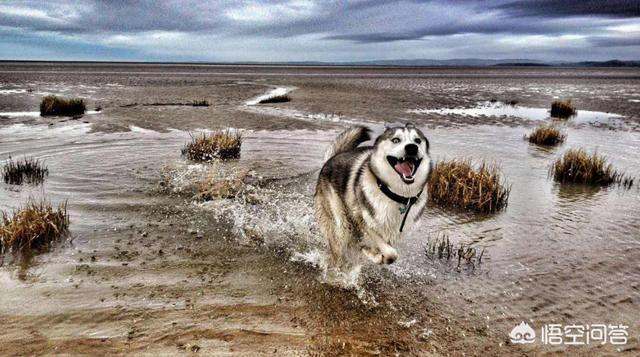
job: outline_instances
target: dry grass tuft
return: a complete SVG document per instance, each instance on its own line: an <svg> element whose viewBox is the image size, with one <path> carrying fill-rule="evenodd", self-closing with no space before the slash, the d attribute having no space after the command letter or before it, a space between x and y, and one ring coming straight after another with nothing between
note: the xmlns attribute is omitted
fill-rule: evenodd
<svg viewBox="0 0 640 357"><path fill-rule="evenodd" d="M253 171L244 170L236 174L224 177L219 177L212 175L200 183L198 189L197 199L207 201L219 199L231 199L239 197L243 198L249 203L256 203L255 188L253 184L257 182Z"/></svg>
<svg viewBox="0 0 640 357"><path fill-rule="evenodd" d="M198 191L198 198L205 201L217 199L228 199L233 198L242 193L246 186L243 180L243 177L237 177L217 178L211 177L199 184Z"/></svg>
<svg viewBox="0 0 640 357"><path fill-rule="evenodd" d="M66 203L62 204L56 208L53 208L50 203L44 201L38 202L31 201L23 208L11 214L2 211L0 230L0 246L2 253L10 251L16 252L20 251L37 250L41 250L48 247L51 243L61 237L68 232L69 220L67 212Z"/></svg>
<svg viewBox="0 0 640 357"><path fill-rule="evenodd" d="M450 242L448 234L444 232L438 235L433 239L430 238L424 252L427 258L433 260L444 260L449 261L452 259L457 259L457 269L460 269L463 262L474 269L477 265L481 264L485 249L483 248L480 252L475 248L468 245L460 244L456 246Z"/></svg>
<svg viewBox="0 0 640 357"><path fill-rule="evenodd" d="M37 159L24 157L22 160L14 161L10 157L7 163L2 167L2 176L5 183L9 184L20 185L24 183L39 184L43 182L46 176L48 176L48 170L43 162L42 162Z"/></svg>
<svg viewBox="0 0 640 357"><path fill-rule="evenodd" d="M496 165L489 165L484 162L476 169L471 164L469 160L454 160L448 161L440 161L435 164L428 182L428 192L430 201L441 206L452 208L468 210L483 213L491 213L506 208L510 189L502 178Z"/></svg>
<svg viewBox="0 0 640 357"><path fill-rule="evenodd" d="M554 162L551 168L551 173L555 181L562 183L573 183L588 184L606 186L613 184L618 184L630 188L634 182L634 178L629 177L618 171L602 156L594 152L591 156L582 148L570 149Z"/></svg>
<svg viewBox="0 0 640 357"><path fill-rule="evenodd" d="M558 118L567 118L576 114L576 108L571 99L565 100L558 100L553 102L551 106L551 116Z"/></svg>
<svg viewBox="0 0 640 357"><path fill-rule="evenodd" d="M527 138L529 142L535 144L540 145L555 146L565 141L566 137L558 128L551 126L540 126L535 128L531 134Z"/></svg>
<svg viewBox="0 0 640 357"><path fill-rule="evenodd" d="M188 159L198 161L210 161L216 159L236 159L240 157L240 152L242 141L242 137L239 131L226 130L222 131L217 131L209 134L205 133L196 136L192 136L192 140L183 148L182 153L188 157Z"/></svg>
<svg viewBox="0 0 640 357"><path fill-rule="evenodd" d="M289 102L291 99L289 95L287 94L280 94L282 95L273 96L259 101L260 104L272 103L276 103Z"/></svg>
<svg viewBox="0 0 640 357"><path fill-rule="evenodd" d="M191 102L192 107L193 106L199 107L201 106L206 107L210 106L210 103L206 100L195 100Z"/></svg>
<svg viewBox="0 0 640 357"><path fill-rule="evenodd" d="M86 107L85 103L83 99L68 99L52 95L44 97L40 105L40 116L70 116L81 115L85 113Z"/></svg>

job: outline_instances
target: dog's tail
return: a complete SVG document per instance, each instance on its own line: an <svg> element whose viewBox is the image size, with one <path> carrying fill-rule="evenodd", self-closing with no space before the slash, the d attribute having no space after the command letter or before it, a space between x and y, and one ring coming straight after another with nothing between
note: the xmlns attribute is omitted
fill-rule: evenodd
<svg viewBox="0 0 640 357"><path fill-rule="evenodd" d="M370 134L371 130L363 126L354 126L341 133L335 140L326 152L324 158L325 162L334 156L342 152L348 151L356 148L360 144L371 139Z"/></svg>

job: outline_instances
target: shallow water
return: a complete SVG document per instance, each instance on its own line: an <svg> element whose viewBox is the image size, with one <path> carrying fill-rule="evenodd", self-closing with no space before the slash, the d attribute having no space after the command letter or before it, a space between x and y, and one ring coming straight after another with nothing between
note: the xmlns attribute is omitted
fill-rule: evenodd
<svg viewBox="0 0 640 357"><path fill-rule="evenodd" d="M51 174L42 186L17 187L0 183L0 210L16 209L31 197L45 197L55 203L68 200L75 248L58 250L55 261L41 276L48 281L63 281L69 272L56 264L74 259L78 249L96 249L101 243L93 240L97 230L119 228L123 220L110 212L127 212L129 206L154 208L164 197L156 193L161 175L170 175L170 187L183 196L211 172L232 174L241 170L254 170L267 184L256 188L258 203L230 199L190 203L200 216L215 217L242 245L258 234L266 247L273 247L310 264L322 265L323 244L317 232L311 206L317 170L321 167L324 150L342 128L361 122L380 132L383 122L399 118L376 116L389 113L436 114L447 124L449 114L493 117L505 115L540 121L548 121L548 111L535 104L550 97L533 98L530 105L504 106L489 103L473 106L489 94L473 92L485 80L489 89L499 87L504 94L520 91L522 99L537 92L552 96L581 93L601 94L616 85L621 73L589 72L595 79L591 93L589 83L566 85L533 83L520 86L502 82L503 74L465 73L472 81L462 83L454 73L424 73L420 76L389 73L370 79L315 79L271 81L273 73L232 71L233 78L207 85L197 82L204 71L173 72L176 82L197 83L183 88L169 81L165 72L144 71L154 92L136 92L139 88L116 82L102 71L86 70L96 76L59 84L53 80L27 85L84 94L105 106L104 112L84 117L88 121L40 122L17 116L10 117L7 112L31 113L37 104L13 79L0 99L0 107L11 120L0 121L0 160L32 155L45 161ZM640 189L619 189L556 185L547 175L551 162L569 148L580 147L605 155L617 168L633 176L640 176L640 133L626 130L604 130L590 125L573 128L569 123L610 123L622 118L629 120L639 104L627 99L620 115L608 113L607 100L601 98L596 111L578 109L578 116L560 124L567 133L567 142L556 148L539 148L522 139L532 128L525 126L470 125L465 127L438 127L416 120L430 140L433 159L464 158L497 162L512 188L508 206L502 213L483 217L428 208L419 227L399 244L400 261L387 268L367 266L363 276L392 274L400 281L408 281L431 293L431 299L441 301L453 316L481 318L499 336L506 336L514 324L523 320L539 324L556 322L629 324L637 336L638 302L640 291ZM244 140L240 161L207 165L185 162L179 154L191 131L222 126L242 129ZM482 264L456 270L456 262L432 261L423 254L429 238L446 232L454 243L463 242L485 250ZM212 108L161 108L137 107L121 109L119 105L141 100L206 98L214 95ZM2 297L0 310L16 312L12 305L29 293L7 266L0 269L1 286L17 292L13 298ZM331 95L345 87L356 95L353 84L384 105L377 106L347 97L325 103L317 91ZM248 105L272 88L293 88L291 104ZM384 92L402 91L405 101L386 105ZM122 132L104 132L95 129L114 122ZM521 75L527 78L555 77L539 70ZM622 87L631 89L618 95L634 97L638 89L626 82ZM363 74L337 70L325 76L358 76ZM52 311L54 305L33 307L35 312ZM282 127L283 123L302 123L294 129ZM215 75L231 76L225 67ZM354 106L357 112L335 110ZM294 71L295 76L305 78L305 72ZM467 108L415 110L411 108ZM174 281L184 281L179 270ZM458 84L439 82L441 77ZM11 75L24 75L19 71L9 71ZM150 129L162 124L161 132ZM59 75L57 70L43 74ZM146 280L142 275L131 280Z"/></svg>
<svg viewBox="0 0 640 357"><path fill-rule="evenodd" d="M411 110L408 113L423 114L428 114L433 113L443 115L467 115L476 117L485 116L497 116L495 117L507 116L539 121L551 118L550 110L543 108L528 107L519 105L513 105L496 102L483 102L474 107L466 108L417 109ZM616 119L622 119L621 115L617 114L584 110L579 110L576 114L564 119L577 123L600 124L605 123L610 124ZM561 120L560 118L552 118L554 119Z"/></svg>

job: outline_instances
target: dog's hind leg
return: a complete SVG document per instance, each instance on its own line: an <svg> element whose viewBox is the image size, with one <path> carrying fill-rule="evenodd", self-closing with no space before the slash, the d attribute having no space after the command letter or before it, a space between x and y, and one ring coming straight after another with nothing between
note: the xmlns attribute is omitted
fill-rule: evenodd
<svg viewBox="0 0 640 357"><path fill-rule="evenodd" d="M327 185L320 185L315 197L315 209L321 234L328 244L330 254L329 265L329 270L343 270L345 264L349 264L348 260L346 256L348 249L349 237L349 223L346 217L343 204L331 186Z"/></svg>

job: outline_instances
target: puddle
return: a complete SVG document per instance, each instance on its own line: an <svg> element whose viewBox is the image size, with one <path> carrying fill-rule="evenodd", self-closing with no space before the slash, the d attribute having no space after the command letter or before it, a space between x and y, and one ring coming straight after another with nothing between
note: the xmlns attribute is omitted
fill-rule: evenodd
<svg viewBox="0 0 640 357"><path fill-rule="evenodd" d="M529 120L540 121L551 118L549 109L542 108L528 107L517 105L511 105L499 102L491 103L493 102L480 102L476 107L468 108L451 108L429 109L417 109L409 110L408 113L421 114L460 115L466 116L479 117L485 116L490 117L515 117ZM590 124L602 124L609 123L613 120L624 118L619 114L582 110L578 110L576 115L574 115L569 118L572 122Z"/></svg>

